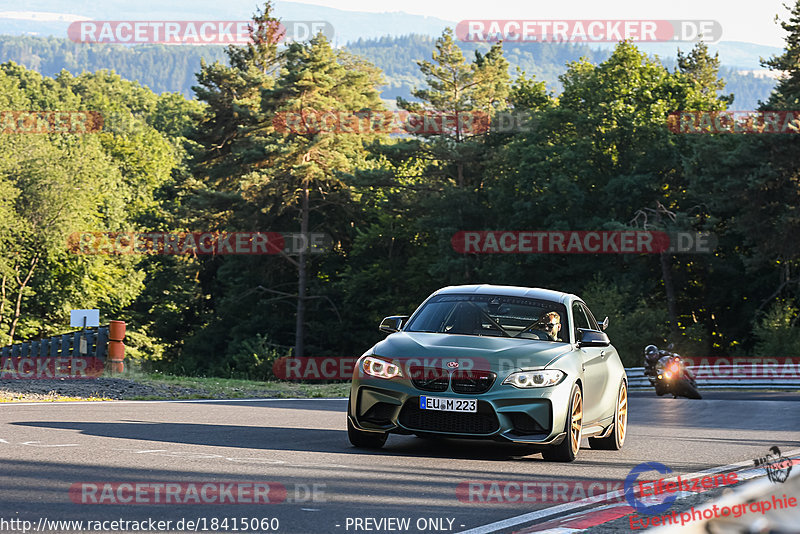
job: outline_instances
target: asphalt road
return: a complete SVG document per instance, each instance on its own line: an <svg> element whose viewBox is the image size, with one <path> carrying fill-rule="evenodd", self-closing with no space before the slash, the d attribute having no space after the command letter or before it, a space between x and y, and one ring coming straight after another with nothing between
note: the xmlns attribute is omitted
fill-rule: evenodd
<svg viewBox="0 0 800 534"><path fill-rule="evenodd" d="M481 441L431 440L392 435L382 451L362 451L349 446L345 428L345 399L176 402L53 403L0 405L0 532L12 532L26 520L44 529L51 520L113 521L168 521L199 521L197 531L214 531L212 521L229 518L227 531L245 531L244 519L278 518L278 533L410 532L460 532L563 503L537 502L478 503L455 491L461 482L486 483L498 481L621 483L635 465L656 460L680 475L762 457L773 444L786 451L800 447L800 395L784 393L707 393L703 400L657 398L649 392L631 392L628 439L622 451L594 451L585 440L578 459L572 464L548 463L526 448ZM174 503L150 504L120 503L131 493L112 493L121 487L103 483L194 483L198 489L203 483L240 482L245 489L241 500L251 498L246 483L271 484L268 496L283 502L266 504L218 504ZM528 521L503 530L511 533L532 526ZM388 518L409 519L408 528L403 527ZM69 532L71 528L50 526L48 532ZM95 497L106 504L82 503ZM104 531L115 531L108 522Z"/></svg>

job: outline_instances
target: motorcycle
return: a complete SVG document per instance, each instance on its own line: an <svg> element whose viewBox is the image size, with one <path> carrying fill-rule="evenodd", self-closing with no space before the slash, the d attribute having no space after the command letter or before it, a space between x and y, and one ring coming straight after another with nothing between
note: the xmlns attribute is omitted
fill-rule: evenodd
<svg viewBox="0 0 800 534"><path fill-rule="evenodd" d="M694 377L684 364L682 359L679 355L674 354L662 356L655 365L655 376L649 376L650 382L655 388L657 396L661 396L671 393L674 398L681 396L692 399L701 399L702 397L698 391L696 382Z"/></svg>

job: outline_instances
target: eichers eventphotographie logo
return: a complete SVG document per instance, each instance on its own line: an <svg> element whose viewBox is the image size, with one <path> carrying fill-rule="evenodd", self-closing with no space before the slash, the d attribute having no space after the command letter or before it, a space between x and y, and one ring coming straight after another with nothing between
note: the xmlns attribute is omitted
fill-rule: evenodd
<svg viewBox="0 0 800 534"><path fill-rule="evenodd" d="M792 465L796 462L792 459L782 456L778 446L773 446L767 455L763 457L754 459L754 464L757 468L760 466L764 468L770 481L774 483L782 483L786 481L792 469Z"/></svg>
<svg viewBox="0 0 800 534"><path fill-rule="evenodd" d="M720 40L722 33L722 25L714 20L521 20L496 20L463 20L458 23L455 33L458 39L465 42L493 42L501 40L510 43L565 42L573 43L600 42L617 42L625 40L637 42L699 42L714 43Z"/></svg>
<svg viewBox="0 0 800 534"><path fill-rule="evenodd" d="M68 37L75 43L157 44L195 44L240 45L252 42L250 30L257 27L255 21L221 21L217 20L195 21L90 21L75 21L68 27ZM334 29L331 23L324 21L282 21L272 28L275 42L290 42L307 41L321 32L329 41L334 38Z"/></svg>
<svg viewBox="0 0 800 534"><path fill-rule="evenodd" d="M33 110L5 110L0 112L0 133L5 134L76 134L95 133L101 131L104 123L103 116L98 111L63 111Z"/></svg>

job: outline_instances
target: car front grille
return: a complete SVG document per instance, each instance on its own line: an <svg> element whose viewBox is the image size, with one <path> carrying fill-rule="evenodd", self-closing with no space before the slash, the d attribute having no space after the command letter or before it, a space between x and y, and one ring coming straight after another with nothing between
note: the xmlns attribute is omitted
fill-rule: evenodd
<svg viewBox="0 0 800 534"><path fill-rule="evenodd" d="M449 412L436 410L423 410L419 408L420 402L419 397L414 397L405 402L399 417L400 424L411 430L420 431L443 432L462 434L490 434L499 430L499 423L493 408L487 403L478 401L478 413Z"/></svg>
<svg viewBox="0 0 800 534"><path fill-rule="evenodd" d="M417 366L412 366L410 369L411 381L416 388L424 391L437 392L443 392L447 390L449 379L447 371L438 368Z"/></svg>
<svg viewBox="0 0 800 534"><path fill-rule="evenodd" d="M409 369L412 383L417 389L430 392L443 392L447 390L449 385L455 393L473 394L484 393L492 387L497 375L491 371L471 370L457 370L450 375L448 371L440 368L414 366Z"/></svg>
<svg viewBox="0 0 800 534"><path fill-rule="evenodd" d="M451 377L451 386L454 392L461 393L482 393L488 391L494 383L496 376L494 372L475 370L460 370L454 372Z"/></svg>

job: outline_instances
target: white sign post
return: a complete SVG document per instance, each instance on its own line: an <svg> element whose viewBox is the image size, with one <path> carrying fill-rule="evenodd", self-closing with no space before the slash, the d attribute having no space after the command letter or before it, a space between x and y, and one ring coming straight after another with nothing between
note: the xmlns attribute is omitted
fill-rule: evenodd
<svg viewBox="0 0 800 534"><path fill-rule="evenodd" d="M99 309L85 309L83 310L71 310L70 327L79 327L83 328L99 326Z"/></svg>
<svg viewBox="0 0 800 534"><path fill-rule="evenodd" d="M82 327L84 330L89 327L99 326L99 309L89 309L85 310L71 310L70 327ZM88 354L88 344L86 338L85 331L80 336L79 351L82 354Z"/></svg>

